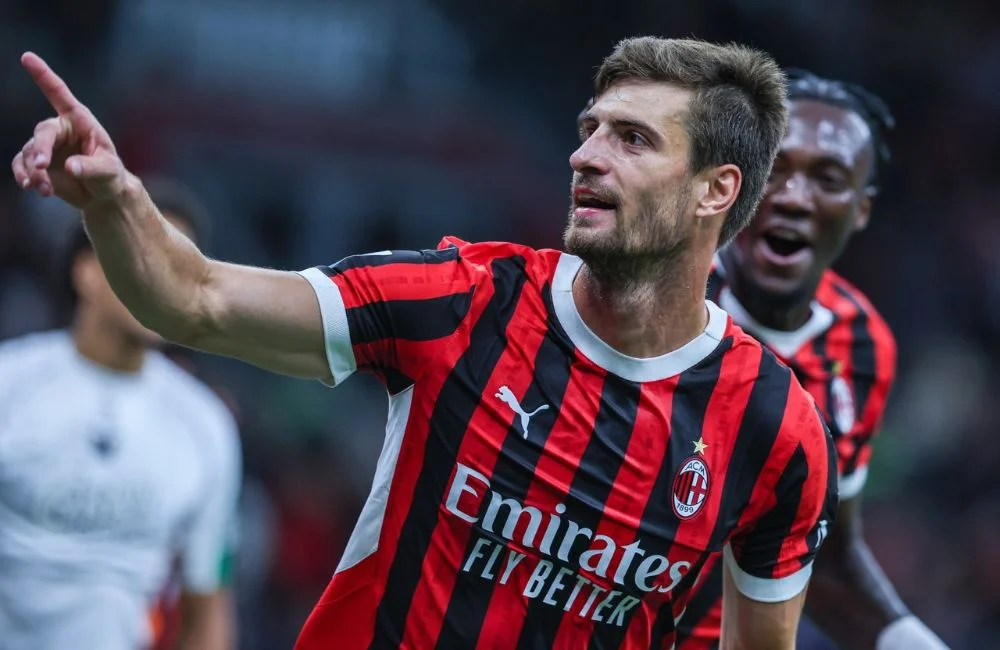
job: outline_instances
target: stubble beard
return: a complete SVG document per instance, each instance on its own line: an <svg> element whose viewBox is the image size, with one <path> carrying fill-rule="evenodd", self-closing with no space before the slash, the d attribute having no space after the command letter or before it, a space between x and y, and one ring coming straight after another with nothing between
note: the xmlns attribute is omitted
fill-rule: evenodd
<svg viewBox="0 0 1000 650"><path fill-rule="evenodd" d="M570 209L570 219L564 232L564 246L568 252L581 258L587 266L591 274L605 289L621 293L635 292L640 286L661 281L670 275L673 263L690 244L685 232L687 218L685 214L689 201L690 190L680 191L668 205L658 204L650 198L641 199L636 217L625 223L618 212L613 231L600 233L582 232L574 226Z"/></svg>

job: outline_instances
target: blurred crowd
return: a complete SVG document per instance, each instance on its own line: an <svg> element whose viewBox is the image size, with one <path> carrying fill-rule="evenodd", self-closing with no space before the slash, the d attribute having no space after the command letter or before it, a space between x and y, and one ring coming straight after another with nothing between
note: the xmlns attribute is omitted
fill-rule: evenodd
<svg viewBox="0 0 1000 650"><path fill-rule="evenodd" d="M196 190L214 213L209 253L230 260L293 269L334 261L349 253L398 247L432 247L444 233L558 247L566 208L576 114L587 99L594 67L619 37L641 33L744 41L772 52L780 63L863 84L886 100L896 116L892 163L869 230L856 238L837 268L869 295L899 339L899 376L882 436L877 441L865 505L866 538L907 604L955 648L991 648L1000 642L1000 446L993 401L1000 392L1000 87L1000 7L991 3L921 2L718 0L695 3L408 0L327 1L229 0L9 0L0 5L0 152L11 158L47 110L18 65L19 52L31 48L46 57L110 129L127 164L137 172L171 174ZM242 648L288 648L336 564L368 490L381 443L386 399L378 384L359 377L338 390L278 377L239 364L176 350L175 355L223 393L240 420L245 460L238 581ZM55 280L68 225L77 217L50 201L26 196L10 180L0 183L0 339L66 324L67 302Z"/></svg>

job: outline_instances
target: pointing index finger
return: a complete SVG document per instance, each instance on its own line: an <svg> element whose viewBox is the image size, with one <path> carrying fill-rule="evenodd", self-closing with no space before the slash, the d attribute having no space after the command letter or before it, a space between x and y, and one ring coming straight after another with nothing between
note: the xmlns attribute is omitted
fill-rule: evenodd
<svg viewBox="0 0 1000 650"><path fill-rule="evenodd" d="M63 80L49 67L47 63L34 53L27 52L21 56L21 63L29 73L52 107L61 115L72 111L81 105L71 92Z"/></svg>

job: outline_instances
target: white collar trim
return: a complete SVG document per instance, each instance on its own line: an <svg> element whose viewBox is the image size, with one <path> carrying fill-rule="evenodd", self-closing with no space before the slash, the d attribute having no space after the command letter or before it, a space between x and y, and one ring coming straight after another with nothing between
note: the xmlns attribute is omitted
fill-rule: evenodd
<svg viewBox="0 0 1000 650"><path fill-rule="evenodd" d="M832 312L815 300L811 304L811 314L809 320L801 327L792 331L775 330L762 325L755 320L737 299L728 286L722 289L719 298L719 305L733 317L735 323L786 359L792 358L804 345L824 332L832 325L835 319Z"/></svg>
<svg viewBox="0 0 1000 650"><path fill-rule="evenodd" d="M571 340L584 355L607 371L630 381L639 382L657 381L678 375L699 363L716 349L725 334L728 315L711 301L705 300L709 316L708 325L701 334L680 348L660 356L649 358L638 358L625 355L611 347L586 325L580 315L572 295L573 281L582 264L582 259L564 252L560 258L554 275L552 289L553 303L557 318Z"/></svg>

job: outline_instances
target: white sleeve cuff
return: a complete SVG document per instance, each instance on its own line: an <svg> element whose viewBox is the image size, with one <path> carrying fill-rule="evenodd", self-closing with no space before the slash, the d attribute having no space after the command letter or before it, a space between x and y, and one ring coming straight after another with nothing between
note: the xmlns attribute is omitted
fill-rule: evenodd
<svg viewBox="0 0 1000 650"><path fill-rule="evenodd" d="M340 384L348 378L357 368L350 337L346 309L339 289L332 279L316 268L310 268L299 272L310 284L314 290L320 307L324 334L326 355L333 382L324 382L328 385Z"/></svg>
<svg viewBox="0 0 1000 650"><path fill-rule="evenodd" d="M948 650L947 646L924 624L916 616L908 615L896 620L885 628L879 635L876 642L876 650Z"/></svg>
<svg viewBox="0 0 1000 650"><path fill-rule="evenodd" d="M851 499L857 497L862 491L868 476L868 465L856 469L853 473L846 476L842 476L838 477L839 497L842 500Z"/></svg>
<svg viewBox="0 0 1000 650"><path fill-rule="evenodd" d="M787 601L798 595L806 588L812 572L812 565L811 561L799 570L788 576L776 579L761 578L751 575L740 568L732 552L730 545L726 544L723 551L724 559L733 577L735 585L740 592L747 597L758 602L773 603Z"/></svg>

